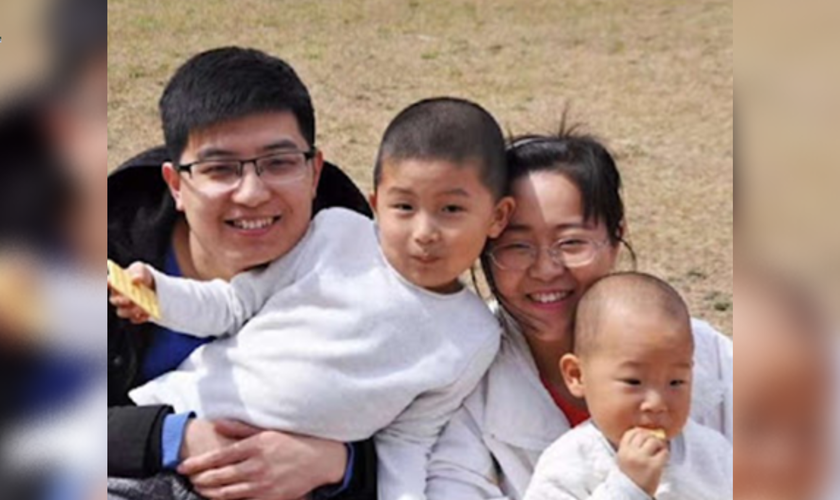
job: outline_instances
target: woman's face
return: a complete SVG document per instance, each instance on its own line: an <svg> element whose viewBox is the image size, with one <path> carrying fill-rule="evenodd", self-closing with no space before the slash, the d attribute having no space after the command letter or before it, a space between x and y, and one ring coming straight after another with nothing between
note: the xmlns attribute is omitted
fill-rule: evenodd
<svg viewBox="0 0 840 500"><path fill-rule="evenodd" d="M493 247L515 244L527 244L539 249L537 260L526 270L504 270L493 264L492 272L498 292L508 311L524 325L529 334L548 340L565 338L572 328L575 309L582 294L599 278L610 272L614 265L619 247L608 241L608 231L603 223L584 220L582 199L579 189L564 175L551 172L539 172L530 174L514 182L512 191L516 202L516 207L509 224L501 236L492 243ZM586 265L570 268L553 260L547 250L560 239L579 238L606 243L598 248L595 258Z"/></svg>

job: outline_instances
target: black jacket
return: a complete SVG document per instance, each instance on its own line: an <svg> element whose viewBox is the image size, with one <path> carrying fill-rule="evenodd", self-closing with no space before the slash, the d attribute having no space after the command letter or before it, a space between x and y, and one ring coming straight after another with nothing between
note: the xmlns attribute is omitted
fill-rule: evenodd
<svg viewBox="0 0 840 500"><path fill-rule="evenodd" d="M166 406L135 407L128 398L127 393L137 385L144 354L154 330L149 324L136 326L116 317L114 308L108 305L108 373L109 401L108 424L108 475L119 477L146 477L161 471L161 434L164 417L173 411ZM124 267L139 259L161 269L170 247L174 225L180 215L162 178L160 166L168 159L165 148L159 147L147 151L128 161L108 177L108 257ZM371 217L372 213L363 195L346 175L332 164L325 163L316 197L314 211L327 207L338 206L349 208ZM353 481L349 488L335 499L376 499L376 456L372 440L356 443Z"/></svg>

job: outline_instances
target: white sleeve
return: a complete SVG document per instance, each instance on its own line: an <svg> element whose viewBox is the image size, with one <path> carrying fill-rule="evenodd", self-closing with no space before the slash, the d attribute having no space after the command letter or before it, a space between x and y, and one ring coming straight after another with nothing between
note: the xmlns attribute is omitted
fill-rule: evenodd
<svg viewBox="0 0 840 500"><path fill-rule="evenodd" d="M497 353L500 337L494 335L482 347L461 375L447 387L421 395L387 427L375 435L375 441L378 459L378 491L380 500L417 500L424 499L429 460L432 449L443 428L481 379Z"/></svg>
<svg viewBox="0 0 840 500"><path fill-rule="evenodd" d="M293 283L295 273L293 267L297 259L291 254L272 263L268 267L243 273L236 276L229 282L218 280L206 282L168 276L152 268L161 311L161 319L154 322L167 328L199 337L215 337L227 334L234 334L263 307L268 299L278 290Z"/></svg>
<svg viewBox="0 0 840 500"><path fill-rule="evenodd" d="M734 348L732 340L716 330L712 326L705 322L697 320L691 320L695 338L696 361L698 365L695 369L695 374L702 373L722 389L722 396L718 399L719 405L709 411L703 411L704 415L699 418L693 410L692 416L698 423L716 430L722 434L731 442L733 441L734 389L734 380L733 367L734 361L733 352ZM695 387L702 392L702 385L709 382L695 377ZM703 407L707 402L692 400L693 408Z"/></svg>
<svg viewBox="0 0 840 500"><path fill-rule="evenodd" d="M616 467L608 475L605 481L596 487L591 493L587 491L586 480L592 473L583 454L575 453L573 447L559 448L552 445L540 459L523 500L652 500L648 495Z"/></svg>
<svg viewBox="0 0 840 500"><path fill-rule="evenodd" d="M309 229L300 241L285 255L266 266L237 275L229 283L219 280L204 282L171 277L152 269L163 318L157 323L170 329L200 337L212 337L237 333L247 321L262 309L268 299L278 291L292 284L302 275L330 257L330 253L342 248L349 232L371 224L368 220L347 210L339 209L329 209L321 212L311 221Z"/></svg>
<svg viewBox="0 0 840 500"><path fill-rule="evenodd" d="M569 477L569 474L556 474L550 478L535 476L523 500L653 500L625 475L617 470L610 474L605 482L600 485L590 494L583 492L576 492L574 488L570 487L569 479L575 480ZM580 474L586 474L584 470L579 470Z"/></svg>
<svg viewBox="0 0 840 500"><path fill-rule="evenodd" d="M466 407L462 406L455 414L445 428L434 447L430 460L426 488L426 495L429 500L509 500L501 490L499 473L490 451L484 443L481 429ZM482 396L474 393L472 397Z"/></svg>
<svg viewBox="0 0 840 500"><path fill-rule="evenodd" d="M644 490L639 487L628 477L616 468L608 476L606 481L596 488L592 495L588 497L588 500L653 500Z"/></svg>
<svg viewBox="0 0 840 500"><path fill-rule="evenodd" d="M734 437L734 425L733 421L734 417L734 344L731 339L724 337L719 333L718 341L722 372L722 379L726 388L726 394L723 411L724 413L724 435L732 444Z"/></svg>

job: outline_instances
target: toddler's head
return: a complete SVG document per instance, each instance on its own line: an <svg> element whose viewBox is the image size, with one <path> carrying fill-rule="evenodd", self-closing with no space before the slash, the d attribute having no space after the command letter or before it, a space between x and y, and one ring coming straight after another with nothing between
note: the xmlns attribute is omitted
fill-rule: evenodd
<svg viewBox="0 0 840 500"><path fill-rule="evenodd" d="M680 295L667 283L652 276L635 272L613 274L599 280L582 297L576 313L574 354L565 355L560 362L561 370L572 394L585 399L593 421L616 448L626 432L637 427L663 431L668 440L679 434L685 425L690 412L694 343L688 310Z"/></svg>
<svg viewBox="0 0 840 500"><path fill-rule="evenodd" d="M374 193L370 198L378 220L381 246L386 259L403 277L418 286L440 293L453 293L461 288L459 276L470 268L479 256L488 238L496 238L504 228L515 203L506 195L508 179L503 134L493 117L477 104L457 98L435 98L417 102L401 112L386 129L377 157L374 175Z"/></svg>

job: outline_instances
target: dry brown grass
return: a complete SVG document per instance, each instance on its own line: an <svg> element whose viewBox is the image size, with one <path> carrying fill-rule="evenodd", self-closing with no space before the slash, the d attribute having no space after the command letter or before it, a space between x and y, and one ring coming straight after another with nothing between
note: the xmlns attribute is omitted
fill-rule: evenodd
<svg viewBox="0 0 840 500"><path fill-rule="evenodd" d="M506 129L514 133L554 130L566 104L572 103L572 117L587 124L587 129L606 139L616 153L625 178L631 240L640 256L640 269L662 275L685 293L694 313L727 332L732 330L733 160L733 49L732 2L715 0L635 0L508 0L492 2L477 0L375 0L333 1L207 0L192 2L113 0L109 2L109 161L111 168L140 150L162 141L155 104L167 79L179 64L198 51L225 45L253 46L285 58L294 65L312 91L319 123L318 142L329 158L343 167L367 191L377 143L390 117L415 99L448 93L477 100L493 112Z"/></svg>

